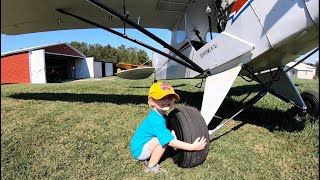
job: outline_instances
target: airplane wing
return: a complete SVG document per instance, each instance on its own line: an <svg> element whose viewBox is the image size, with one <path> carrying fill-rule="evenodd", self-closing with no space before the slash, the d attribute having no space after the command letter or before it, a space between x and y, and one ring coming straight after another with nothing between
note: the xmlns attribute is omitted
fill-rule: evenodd
<svg viewBox="0 0 320 180"><path fill-rule="evenodd" d="M110 28L123 28L124 26L122 21L116 17L102 10L86 0L52 0L48 1L42 0L1 0L1 33L9 35L23 34L30 33L48 31L91 28L97 28L93 26L66 15L64 15L56 11L56 9L60 9L88 19L97 23L102 24ZM109 6L115 10L122 13L124 9L129 12L128 18L146 28L162 28L171 30L176 24L179 19L183 14L192 1L193 0L138 0L99 0L99 2ZM126 28L130 28L127 24Z"/></svg>
<svg viewBox="0 0 320 180"><path fill-rule="evenodd" d="M154 73L155 68L151 67L145 67L143 68L137 68L126 70L120 71L122 72L117 73L117 76L124 79L129 79L136 80L143 79L147 78Z"/></svg>

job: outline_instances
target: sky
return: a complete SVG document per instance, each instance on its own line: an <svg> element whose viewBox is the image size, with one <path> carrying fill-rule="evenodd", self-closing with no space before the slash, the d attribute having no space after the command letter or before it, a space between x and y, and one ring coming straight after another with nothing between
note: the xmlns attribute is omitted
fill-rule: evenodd
<svg viewBox="0 0 320 180"><path fill-rule="evenodd" d="M146 51L151 60L152 55L152 51L130 41L122 38L104 30L100 29L80 29L78 30L74 30L52 31L48 32L32 33L20 35L7 35L1 34L1 53L37 46L56 43L70 43L73 41L84 42L88 44L99 44L104 46L109 45L116 48L123 44L127 47L135 47ZM160 50L164 50L162 46L153 40L137 30L131 29L126 29L126 35L127 35L147 44L152 46ZM164 29L146 29L168 43L169 43L171 38L171 31ZM319 59L319 51L318 51L303 62L315 64ZM119 32L123 33L123 29L113 29ZM298 58L298 60L304 57L305 55Z"/></svg>
<svg viewBox="0 0 320 180"><path fill-rule="evenodd" d="M106 31L101 29L81 29L77 30L72 30L52 31L48 32L32 33L20 35L7 35L1 34L1 53L37 46L56 43L70 43L73 41L84 42L88 44L99 44L104 46L109 45L116 48L123 44L127 47L136 47L139 49L143 49L147 52L149 57L152 58L152 51L141 46L137 44ZM130 29L126 29L126 35L148 44L160 50L163 50L163 47L159 44L142 33L137 30ZM147 29L151 32L159 37L166 42L169 42L171 37L171 33L169 30L161 29ZM119 32L123 33L123 29L113 29Z"/></svg>

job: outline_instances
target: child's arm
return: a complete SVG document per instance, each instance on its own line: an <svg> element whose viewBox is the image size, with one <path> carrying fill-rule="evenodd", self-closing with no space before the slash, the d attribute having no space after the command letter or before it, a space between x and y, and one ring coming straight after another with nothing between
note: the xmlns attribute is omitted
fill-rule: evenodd
<svg viewBox="0 0 320 180"><path fill-rule="evenodd" d="M171 141L170 141L168 145L174 148L175 148L191 151L196 151L204 149L204 148L207 143L205 138L203 137L202 136L201 140L199 136L192 144L190 143L185 142L175 139Z"/></svg>

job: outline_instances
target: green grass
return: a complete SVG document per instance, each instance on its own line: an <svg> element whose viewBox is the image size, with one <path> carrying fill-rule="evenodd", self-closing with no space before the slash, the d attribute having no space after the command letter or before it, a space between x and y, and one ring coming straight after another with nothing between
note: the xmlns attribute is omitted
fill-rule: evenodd
<svg viewBox="0 0 320 180"><path fill-rule="evenodd" d="M164 179L311 179L319 179L319 119L308 116L304 117L293 116L289 112L293 105L281 101L271 95L267 95L251 108L241 114L220 130L210 136L211 141L209 154L205 162L194 168L186 169L177 167L170 158L162 162L161 166L167 170L169 174L144 174L142 165L133 158L130 153L129 142L136 128L149 111L147 104L147 94L153 79L134 81L124 80L114 77L101 80L94 80L52 84L1 85L1 179ZM230 117L241 108L243 98L253 90L256 95L258 86L253 83L248 83L238 78L217 113L217 119L212 124L217 124L223 119ZM200 80L167 81L175 88L182 100L176 106L189 105L200 109L202 99L203 87L199 89L194 87ZM299 91L310 89L318 91L318 80L295 80Z"/></svg>

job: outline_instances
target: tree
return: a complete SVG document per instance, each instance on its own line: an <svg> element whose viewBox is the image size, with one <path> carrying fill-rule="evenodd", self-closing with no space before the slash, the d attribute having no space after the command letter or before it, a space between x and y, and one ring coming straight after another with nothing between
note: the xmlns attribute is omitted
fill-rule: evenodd
<svg viewBox="0 0 320 180"><path fill-rule="evenodd" d="M81 43L76 41L75 42L71 42L70 45L79 51L86 56L88 56L88 47L87 43L81 42Z"/></svg>
<svg viewBox="0 0 320 180"><path fill-rule="evenodd" d="M128 62L132 64L139 64L138 57L137 58L136 48L130 47L127 49L128 53Z"/></svg>
<svg viewBox="0 0 320 180"><path fill-rule="evenodd" d="M118 62L124 63L128 62L126 63L130 63L128 61L128 53L126 48L125 45L120 45L117 49L117 58Z"/></svg>
<svg viewBox="0 0 320 180"><path fill-rule="evenodd" d="M149 60L147 53L143 50L132 47L126 48L126 46L125 45L121 45L117 48L112 47L108 44L107 46L103 46L99 44L95 44L91 45L83 42L71 42L70 45L88 57L94 57L95 60L104 61L111 62L109 61L116 62L128 63L133 64L140 65L145 62Z"/></svg>
<svg viewBox="0 0 320 180"><path fill-rule="evenodd" d="M147 63L145 65L151 65L151 62L150 62L148 57L146 52L143 50L139 50L137 53L137 55L139 63L140 64ZM145 62L149 61L148 63Z"/></svg>

